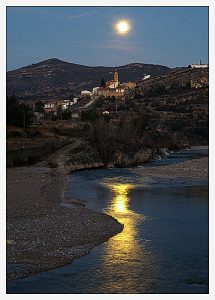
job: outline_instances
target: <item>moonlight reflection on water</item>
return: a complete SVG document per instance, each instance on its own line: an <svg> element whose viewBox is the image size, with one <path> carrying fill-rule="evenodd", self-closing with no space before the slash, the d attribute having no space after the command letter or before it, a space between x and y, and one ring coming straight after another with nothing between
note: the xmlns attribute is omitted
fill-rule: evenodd
<svg viewBox="0 0 215 300"><path fill-rule="evenodd" d="M123 231L110 239L106 246L103 264L103 269L106 273L107 280L105 285L107 289L119 292L130 287L138 286L139 276L141 276L142 270L139 266L144 264L144 256L147 260L147 254L143 252L145 251L138 238L138 224L147 218L142 214L139 214L130 209L129 205L130 201L130 192L135 188L135 184L125 183L109 183L104 185L114 193L105 212L117 219L124 227ZM112 273L111 269L118 271L118 279L115 281L107 275ZM136 269L136 276L130 276L131 268ZM127 272L127 280L125 280L124 272ZM129 270L127 270L127 265L129 265ZM138 275L138 269L140 273Z"/></svg>

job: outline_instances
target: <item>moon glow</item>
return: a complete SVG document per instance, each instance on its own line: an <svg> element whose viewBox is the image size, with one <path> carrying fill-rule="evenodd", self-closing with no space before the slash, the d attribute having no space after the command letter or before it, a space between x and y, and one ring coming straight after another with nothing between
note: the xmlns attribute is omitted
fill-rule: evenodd
<svg viewBox="0 0 215 300"><path fill-rule="evenodd" d="M124 35L128 34L131 28L131 25L129 21L127 20L122 20L118 21L115 25L115 30L117 34Z"/></svg>

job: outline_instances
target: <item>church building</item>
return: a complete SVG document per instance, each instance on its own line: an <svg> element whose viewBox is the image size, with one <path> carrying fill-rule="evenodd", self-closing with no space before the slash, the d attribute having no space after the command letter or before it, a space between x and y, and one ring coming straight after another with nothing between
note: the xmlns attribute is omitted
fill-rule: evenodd
<svg viewBox="0 0 215 300"><path fill-rule="evenodd" d="M105 85L105 87L101 87L97 89L97 95L99 96L110 97L114 96L119 99L119 98L122 99L124 98L125 90L124 85L120 84L119 79L118 71L116 70L115 70L113 78L113 80L107 81Z"/></svg>

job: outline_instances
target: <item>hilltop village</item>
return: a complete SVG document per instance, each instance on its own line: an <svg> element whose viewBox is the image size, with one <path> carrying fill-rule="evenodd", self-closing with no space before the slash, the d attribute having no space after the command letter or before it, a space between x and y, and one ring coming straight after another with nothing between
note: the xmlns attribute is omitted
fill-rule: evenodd
<svg viewBox="0 0 215 300"><path fill-rule="evenodd" d="M116 68L113 74L113 79L106 81L101 77L101 85L97 87L93 87L92 90L82 90L71 99L56 99L33 101L28 101L28 105L32 110L36 119L40 120L44 118L50 118L60 116L62 117L62 112L67 112L68 115L75 120L81 118L81 112L90 110L91 109L103 100L106 105L103 105L108 109L103 111L104 114L109 114L110 112L107 104L109 99L111 102L116 101L114 112L115 110L128 100L134 98L132 94L141 88L146 90L148 86L157 84L159 85L161 81L165 80L165 76L168 78L168 75L166 75L159 77L151 77L150 75L144 74L141 80L136 81L120 82L119 73ZM184 86L190 84L190 87L196 89L208 86L208 76L198 76L197 74L199 69L208 70L208 64L192 64L194 65L189 65L187 69L173 71L169 77L177 75L182 78L177 84L183 87ZM21 103L27 103L23 100L20 100ZM193 72L197 69L197 73Z"/></svg>
<svg viewBox="0 0 215 300"><path fill-rule="evenodd" d="M13 166L33 163L63 147L71 145L66 163L68 170L79 168L103 166L112 163L116 166L126 166L144 162L159 154L161 148L172 150L191 145L208 144L208 65L197 64L182 68L175 68L160 76L151 76L143 72L140 79L124 82L120 81L120 71L115 69L112 74L112 79L106 80L100 77L100 85L88 90L84 88L69 99L29 100L28 101L11 96L7 97L7 166ZM50 164L54 166L57 162L52 158Z"/></svg>
<svg viewBox="0 0 215 300"><path fill-rule="evenodd" d="M113 75L113 79L105 82L104 79L101 79L101 87L93 87L92 91L86 90L81 90L79 95L78 95L72 99L55 100L57 99L51 100L41 101L40 106L43 106L43 111L38 110L38 106L36 101L28 101L28 104L31 108L34 113L35 117L38 119L44 118L46 116L58 116L59 112L66 111L74 111L73 118L77 119L80 115L80 112L86 110L90 109L96 101L103 99L114 99L118 101L124 101L128 90L136 88L136 82L128 81L130 82L125 82L121 83L119 80L119 74L116 69ZM143 80L150 78L150 75L144 74ZM110 113L106 111L105 114ZM26 101L20 101L23 103Z"/></svg>

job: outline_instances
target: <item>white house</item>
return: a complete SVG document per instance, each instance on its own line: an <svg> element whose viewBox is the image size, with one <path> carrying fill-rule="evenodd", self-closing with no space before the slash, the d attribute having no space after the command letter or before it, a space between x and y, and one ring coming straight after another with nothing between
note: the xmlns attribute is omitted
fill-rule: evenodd
<svg viewBox="0 0 215 300"><path fill-rule="evenodd" d="M190 67L193 68L207 68L210 66L207 64L191 64Z"/></svg>
<svg viewBox="0 0 215 300"><path fill-rule="evenodd" d="M92 95L92 93L91 92L87 90L83 90L82 92L81 90L81 97L91 97Z"/></svg>
<svg viewBox="0 0 215 300"><path fill-rule="evenodd" d="M144 80L145 80L151 77L150 75L143 75L145 76L141 79Z"/></svg>
<svg viewBox="0 0 215 300"><path fill-rule="evenodd" d="M72 114L72 119L80 119L80 117L78 113L74 113L76 114Z"/></svg>
<svg viewBox="0 0 215 300"><path fill-rule="evenodd" d="M61 106L63 110L67 109L71 104L72 102L69 100L63 100L62 105Z"/></svg>
<svg viewBox="0 0 215 300"><path fill-rule="evenodd" d="M101 114L105 115L109 115L111 113L109 111L105 111Z"/></svg>
<svg viewBox="0 0 215 300"><path fill-rule="evenodd" d="M93 93L92 91L93 95L97 95L98 93L98 91L99 87L94 87L93 89Z"/></svg>
<svg viewBox="0 0 215 300"><path fill-rule="evenodd" d="M44 108L45 109L54 109L56 105L55 103L45 103Z"/></svg>
<svg viewBox="0 0 215 300"><path fill-rule="evenodd" d="M74 97L73 100L73 104L76 104L78 102L78 98L76 97Z"/></svg>

